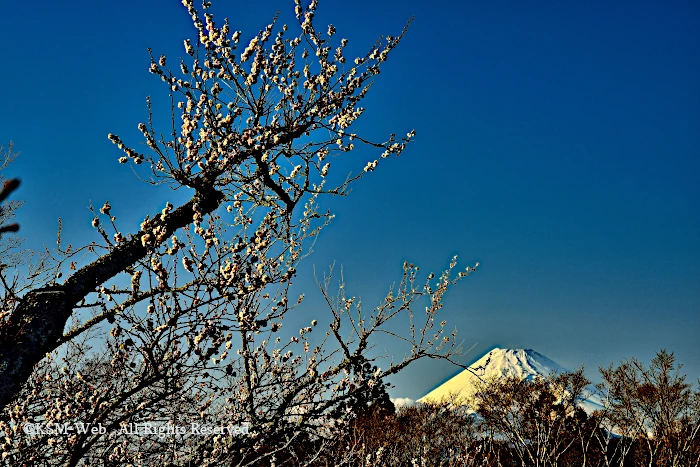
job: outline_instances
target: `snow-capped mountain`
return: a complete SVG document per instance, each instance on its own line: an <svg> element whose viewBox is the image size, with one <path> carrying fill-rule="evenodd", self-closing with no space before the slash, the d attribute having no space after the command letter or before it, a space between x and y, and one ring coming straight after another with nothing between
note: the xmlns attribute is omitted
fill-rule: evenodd
<svg viewBox="0 0 700 467"><path fill-rule="evenodd" d="M478 360L466 370L459 373L418 400L418 402L436 402L444 400L455 394L461 403L468 403L479 389L483 382L509 376L513 376L526 380L568 372L568 370L545 356L531 349L505 349L495 348ZM600 397L591 391L590 396L580 402L582 408L590 413L603 407Z"/></svg>

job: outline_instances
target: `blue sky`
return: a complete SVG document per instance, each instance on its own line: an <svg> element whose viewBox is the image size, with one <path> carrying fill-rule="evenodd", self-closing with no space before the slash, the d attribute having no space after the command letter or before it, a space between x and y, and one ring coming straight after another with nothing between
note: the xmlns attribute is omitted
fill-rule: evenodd
<svg viewBox="0 0 700 467"><path fill-rule="evenodd" d="M404 41L387 62L371 91L363 128L378 136L417 129L417 138L400 158L391 160L354 187L350 198L329 202L337 216L302 267L300 282L314 302L311 269L343 264L349 288L371 305L399 278L403 260L415 261L424 270L442 270L456 253L466 266L480 260L482 268L447 295L444 318L458 329L466 347L476 346L462 361L469 363L494 346L533 348L570 369L585 364L592 378L597 366L633 356L647 362L661 347L675 352L692 381L700 376L700 111L700 9L695 2L539 2L526 6L519 2L461 2L398 0L375 2L321 0L318 23L331 23L362 53L382 34L397 34L411 16L416 17ZM148 71L147 46L176 60L192 30L185 9L175 0L104 2L72 1L69 7L45 0L8 3L0 20L0 43L2 104L0 142L12 140L22 155L6 174L19 176L24 184L16 196L27 201L19 219L29 246L54 245L57 218L64 220L64 240L76 244L94 239L87 205L109 199L125 231L135 231L144 215L187 196L140 182L130 168L115 162L119 155L105 136L111 131L132 142L140 141L136 125L147 118L145 96L152 95L160 121L167 125L167 92ZM250 38L280 9L282 21L292 23L293 1L244 2L219 0L214 8ZM417 398L459 370L445 362L424 361L394 379L393 395ZM362 169L370 156L360 151L342 167ZM399 351L392 344L385 344L389 354Z"/></svg>

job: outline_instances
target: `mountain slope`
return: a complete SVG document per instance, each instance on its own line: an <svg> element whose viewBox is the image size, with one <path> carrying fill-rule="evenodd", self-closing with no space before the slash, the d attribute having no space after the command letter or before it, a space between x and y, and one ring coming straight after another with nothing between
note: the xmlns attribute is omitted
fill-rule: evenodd
<svg viewBox="0 0 700 467"><path fill-rule="evenodd" d="M418 402L438 402L456 396L459 403L468 403L484 382L509 376L530 380L541 377L568 372L568 370L545 356L531 349L505 349L495 348L483 356L471 366L436 388L418 400ZM580 402L582 408L589 413L602 408L602 402L597 395L593 394Z"/></svg>

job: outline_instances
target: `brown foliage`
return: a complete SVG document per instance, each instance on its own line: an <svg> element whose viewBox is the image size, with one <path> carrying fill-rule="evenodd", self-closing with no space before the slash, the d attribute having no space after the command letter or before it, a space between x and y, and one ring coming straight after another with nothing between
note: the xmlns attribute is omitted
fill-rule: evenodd
<svg viewBox="0 0 700 467"><path fill-rule="evenodd" d="M473 402L478 414L471 413L456 396L442 403L399 408L395 414L375 412L357 419L344 442L335 452L347 453L348 465L429 466L552 467L697 467L700 463L700 409L697 392L693 392L679 373L673 355L661 350L647 369L635 359L601 371L605 381L599 387L605 397L603 409L588 415L578 405L579 398L586 393L588 382L581 371L534 380L522 380L510 377L484 383Z"/></svg>

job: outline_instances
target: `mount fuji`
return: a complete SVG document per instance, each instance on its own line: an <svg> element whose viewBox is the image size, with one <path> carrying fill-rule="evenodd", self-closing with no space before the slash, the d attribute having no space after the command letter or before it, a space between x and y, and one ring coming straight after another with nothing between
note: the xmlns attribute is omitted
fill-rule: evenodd
<svg viewBox="0 0 700 467"><path fill-rule="evenodd" d="M519 378L523 380L531 380L570 371L545 356L531 349L506 349L494 348L469 367L416 401L420 403L443 401L453 395L465 403L469 402L484 382L510 376ZM579 401L580 406L589 413L603 408L603 402L594 390L590 390L587 397Z"/></svg>

